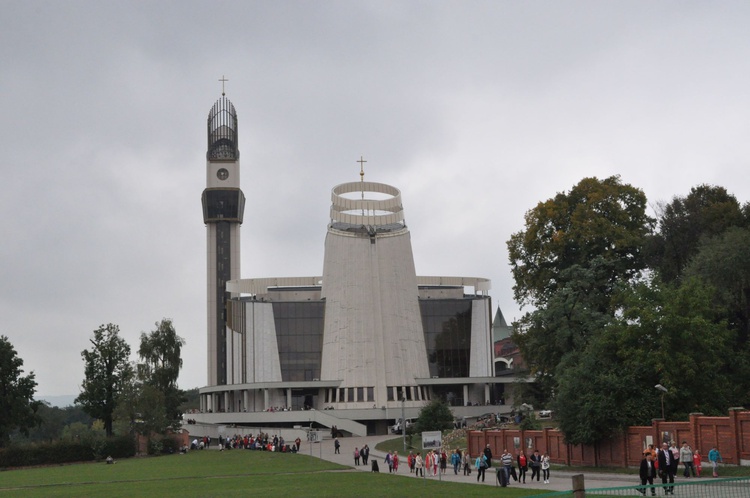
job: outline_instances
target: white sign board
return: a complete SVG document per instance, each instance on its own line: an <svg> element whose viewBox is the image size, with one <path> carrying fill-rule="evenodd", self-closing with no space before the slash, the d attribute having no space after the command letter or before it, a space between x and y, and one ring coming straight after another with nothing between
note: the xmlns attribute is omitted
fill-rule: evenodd
<svg viewBox="0 0 750 498"><path fill-rule="evenodd" d="M308 441L313 443L317 442L321 442L323 438L323 431L317 430L311 430L307 432L308 436Z"/></svg>
<svg viewBox="0 0 750 498"><path fill-rule="evenodd" d="M427 432L422 432L422 441L423 449L433 449L442 447L442 433L439 431L431 431Z"/></svg>

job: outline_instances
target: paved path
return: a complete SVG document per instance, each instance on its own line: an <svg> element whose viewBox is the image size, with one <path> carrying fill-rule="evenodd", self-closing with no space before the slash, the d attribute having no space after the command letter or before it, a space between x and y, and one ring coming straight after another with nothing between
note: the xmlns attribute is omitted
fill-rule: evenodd
<svg viewBox="0 0 750 498"><path fill-rule="evenodd" d="M299 451L303 454L308 454L361 471L370 471L372 467L362 465L358 466L354 465L353 453L355 448L360 448L366 444L370 447L370 461L376 459L379 464L380 472L388 473L388 468L384 463L385 453L375 450L376 445L385 440L394 439L393 435L387 436L373 436L340 438L341 447L340 454L334 454L334 444L332 439L326 439L322 442L310 444L304 440ZM632 475L622 474L584 473L586 487L590 489L611 487L632 486L641 484L635 468ZM511 481L511 487L521 486L540 490L540 494L546 491L565 491L571 489L573 472L565 472L551 469L550 484L545 484L541 481L532 483L528 478L526 485ZM449 462L447 473L439 477L425 477L428 479L496 486L495 468L488 469L484 483L477 483L476 476L476 470L472 468L472 476L464 476L461 470L458 475L454 474L452 467ZM414 474L410 474L405 455L399 452L400 461L399 472L393 476L407 478L416 478Z"/></svg>

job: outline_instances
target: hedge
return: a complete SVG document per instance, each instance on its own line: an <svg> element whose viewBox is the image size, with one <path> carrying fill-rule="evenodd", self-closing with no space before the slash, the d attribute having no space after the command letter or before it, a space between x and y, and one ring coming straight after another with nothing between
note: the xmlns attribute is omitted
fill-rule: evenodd
<svg viewBox="0 0 750 498"><path fill-rule="evenodd" d="M77 441L60 440L50 443L35 443L27 445L13 445L0 450L0 468L56 464L85 461L102 460L108 456L115 458L127 458L135 455L135 446L131 437L126 436L111 438L98 438L89 440Z"/></svg>

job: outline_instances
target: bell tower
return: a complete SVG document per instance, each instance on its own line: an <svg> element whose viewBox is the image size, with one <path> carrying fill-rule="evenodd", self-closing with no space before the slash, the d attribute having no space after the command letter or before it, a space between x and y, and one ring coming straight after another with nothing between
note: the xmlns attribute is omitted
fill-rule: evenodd
<svg viewBox="0 0 750 498"><path fill-rule="evenodd" d="M208 386L227 384L227 355L232 353L227 351L226 324L226 281L240 278L240 226L243 220L245 197L240 187L240 177L237 116L234 106L222 91L222 96L214 105L208 115L207 126L208 141L206 171L206 187L202 195L203 218L207 228L207 324Z"/></svg>

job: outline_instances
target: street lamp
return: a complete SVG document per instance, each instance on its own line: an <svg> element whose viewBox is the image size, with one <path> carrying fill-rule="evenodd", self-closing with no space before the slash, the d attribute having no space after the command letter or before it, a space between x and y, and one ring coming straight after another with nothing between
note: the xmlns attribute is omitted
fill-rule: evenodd
<svg viewBox="0 0 750 498"><path fill-rule="evenodd" d="M654 386L657 390L661 391L661 399L662 419L665 420L664 398L664 395L668 392L667 388L660 384L657 384Z"/></svg>
<svg viewBox="0 0 750 498"><path fill-rule="evenodd" d="M403 443L403 455L405 455L406 449L406 428L405 407L405 403L406 397L405 392L402 392L401 405L402 420L401 424Z"/></svg>

